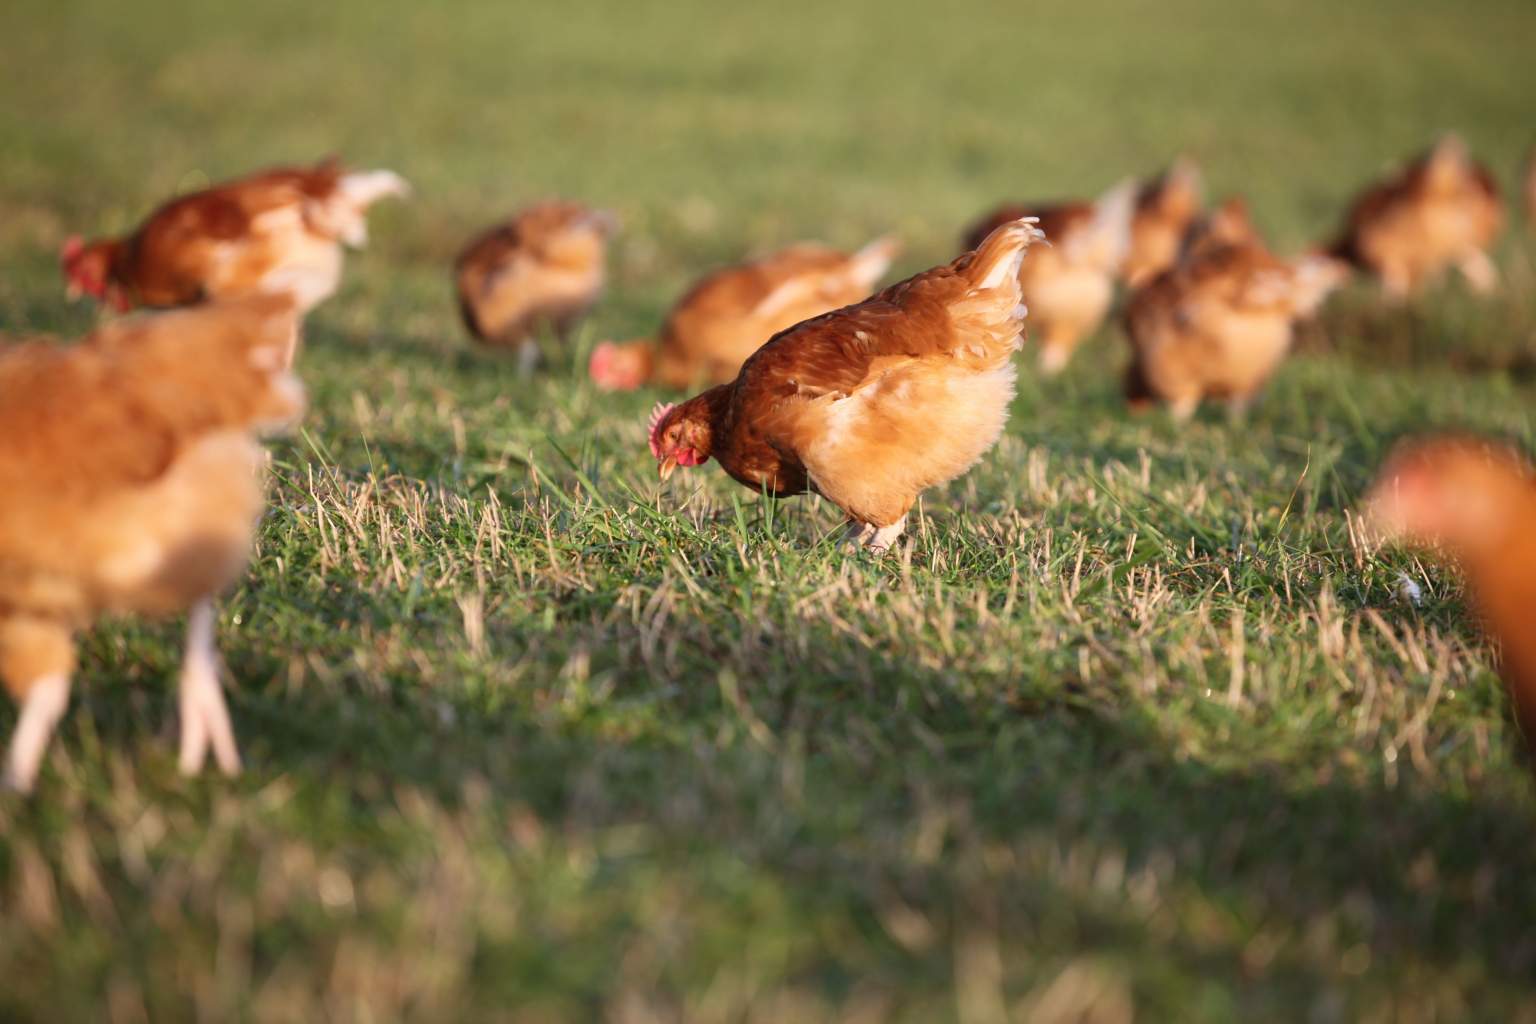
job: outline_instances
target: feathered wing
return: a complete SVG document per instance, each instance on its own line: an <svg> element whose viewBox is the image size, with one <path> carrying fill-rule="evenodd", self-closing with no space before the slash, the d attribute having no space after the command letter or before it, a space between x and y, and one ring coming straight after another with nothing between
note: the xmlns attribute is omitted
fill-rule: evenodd
<svg viewBox="0 0 1536 1024"><path fill-rule="evenodd" d="M1011 354L1018 349L1025 311L1020 300L1018 270L1026 248L1041 236L1031 221L1021 220L1000 226L974 251L950 264L902 282L857 305L818 317L779 334L748 361L737 381L733 417L762 431L770 445L794 453L818 490L858 520L884 525L900 520L920 490L956 477L995 443L1005 421L1015 382Z"/></svg>

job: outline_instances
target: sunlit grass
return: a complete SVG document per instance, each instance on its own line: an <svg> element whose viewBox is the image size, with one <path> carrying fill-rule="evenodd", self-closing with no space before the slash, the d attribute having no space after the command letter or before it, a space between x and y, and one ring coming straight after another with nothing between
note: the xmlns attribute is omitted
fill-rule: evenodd
<svg viewBox="0 0 1536 1024"><path fill-rule="evenodd" d="M524 8L510 5L54 5L26 0L1 14L0 318L6 329L81 333L91 315L64 305L51 254L65 231L123 228L169 190L264 163L336 151L410 176L417 198L381 212L341 294L314 315L300 362L314 405L300 433L275 444L273 499L251 575L221 603L221 635L247 774L183 783L173 765L177 625L111 622L85 640L78 692L34 801L0 800L0 1016L21 1019L1005 1020L1496 1018L1531 1015L1534 799L1491 661L1453 573L1372 544L1353 517L1359 494L1397 436L1447 425L1533 442L1531 245L1513 232L1501 253L1506 293L1484 302L1453 288L1390 311L1365 287L1338 297L1243 425L1213 410L1186 426L1126 415L1117 393L1123 341L1107 328L1060 381L1024 376L1006 437L969 476L924 498L902 547L882 561L836 549L837 511L811 498L767 504L706 465L658 487L642 433L653 394L598 396L577 372L596 339L644 334L688 278L718 261L805 236L850 245L892 228L909 238L905 270L947 259L961 224L995 200L1087 192L1188 150L1205 163L1216 194L1243 189L1282 249L1323 238L1355 184L1443 128L1456 127L1507 176L1528 140L1536 13L1513 1L1455 13L1436 4L1103 5ZM613 293L547 374L531 380L461 341L445 264L468 230L525 199L559 191L621 212ZM1424 588L1417 608L1399 597L1404 573Z"/></svg>

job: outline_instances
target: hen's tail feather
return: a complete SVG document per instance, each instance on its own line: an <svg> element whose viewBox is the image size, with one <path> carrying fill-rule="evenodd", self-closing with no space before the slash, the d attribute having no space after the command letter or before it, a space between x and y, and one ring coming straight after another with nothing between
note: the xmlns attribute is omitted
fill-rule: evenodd
<svg viewBox="0 0 1536 1024"><path fill-rule="evenodd" d="M871 289L886 273L903 246L901 241L894 235L887 235L876 239L858 250L851 259L851 274L864 288Z"/></svg>
<svg viewBox="0 0 1536 1024"><path fill-rule="evenodd" d="M363 209L381 199L389 196L402 197L409 195L411 186L400 176L391 170L379 170L350 172L343 174L338 183L338 190L347 201Z"/></svg>
<svg viewBox="0 0 1536 1024"><path fill-rule="evenodd" d="M1030 245L1045 238L1044 233L1038 228L1038 217L1023 217L1000 225L990 233L976 249L961 271L971 285L973 291L991 290L1006 286L1010 280L1017 282L1018 273L1026 252Z"/></svg>

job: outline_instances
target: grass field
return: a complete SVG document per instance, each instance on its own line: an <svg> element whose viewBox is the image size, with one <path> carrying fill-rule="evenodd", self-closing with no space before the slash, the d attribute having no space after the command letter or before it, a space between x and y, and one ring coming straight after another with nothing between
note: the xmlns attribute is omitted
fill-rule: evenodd
<svg viewBox="0 0 1536 1024"><path fill-rule="evenodd" d="M0 16L0 327L77 335L94 314L65 304L53 256L64 233L123 230L165 194L266 164L336 153L410 177L415 199L381 210L340 294L314 315L301 365L314 402L300 434L276 443L273 504L249 578L222 603L220 632L247 774L185 782L174 771L178 623L110 622L85 641L77 692L34 801L0 798L0 1020L996 1021L1000 1020L1536 1020L1536 800L1487 648L1452 573L1362 541L1350 516L1380 457L1401 434L1454 425L1536 442L1536 246L1516 228L1499 252L1507 289L1486 303L1452 288L1390 313L1364 287L1337 297L1246 424L1127 417L1117 395L1124 341L1107 329L1056 382L1025 372L1007 436L972 474L924 499L908 542L883 562L835 550L836 511L809 498L768 505L707 466L657 486L643 431L653 394L599 397L577 371L596 339L644 334L691 277L723 260L803 237L850 245L891 229L909 240L902 272L949 259L961 224L995 200L1089 193L1188 151L1204 164L1214 195L1241 189L1282 250L1322 238L1357 184L1452 127L1507 179L1536 132L1536 9L1527 0L1207 3L769 4L564 5L16 0ZM623 217L612 292L570 351L532 382L462 342L445 268L466 233L523 201L555 192L609 206ZM1398 599L1401 573L1424 585L1421 608Z"/></svg>

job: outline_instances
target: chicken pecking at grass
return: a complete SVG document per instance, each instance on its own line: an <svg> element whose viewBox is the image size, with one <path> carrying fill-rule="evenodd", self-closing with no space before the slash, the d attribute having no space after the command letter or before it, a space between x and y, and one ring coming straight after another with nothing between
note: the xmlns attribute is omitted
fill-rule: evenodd
<svg viewBox="0 0 1536 1024"><path fill-rule="evenodd" d="M105 613L164 615L191 610L180 684L181 770L200 771L210 745L221 769L234 773L240 764L218 677L211 598L241 574L262 507L266 457L256 433L290 424L303 411L303 389L284 367L298 319L286 297L258 297L112 321L72 348L26 342L0 353L0 675L22 710L5 760L4 783L24 791L32 787L50 736L68 703L76 634Z"/></svg>
<svg viewBox="0 0 1536 1024"><path fill-rule="evenodd" d="M1070 202L1036 206L1008 205L993 212L968 231L963 244L968 251L975 248L997 225L1027 216L1036 217L1048 244L1022 263L1020 273L1023 300L1028 307L1042 372L1052 375L1064 369L1080 342L1099 327L1111 305L1116 277L1128 253L1137 186L1128 181L1104 193L1093 202Z"/></svg>
<svg viewBox="0 0 1536 1024"><path fill-rule="evenodd" d="M1178 420L1192 416L1203 399L1224 399L1235 416L1244 411L1290 351L1296 320L1313 312L1325 297L1346 279L1349 270L1338 261L1320 254L1309 254L1288 262L1276 258L1262 245L1240 201L1230 201L1191 228L1178 263L1132 293L1125 307L1124 324L1133 354L1126 376L1126 396L1134 409L1161 400Z"/></svg>
<svg viewBox="0 0 1536 1024"><path fill-rule="evenodd" d="M766 257L709 273L688 290L667 315L658 339L598 344L591 357L589 371L594 382L603 390L631 390L652 382L676 389L728 381L735 377L745 360L773 335L804 320L867 298L887 271L900 248L898 240L886 236L851 254L808 242L791 246Z"/></svg>
<svg viewBox="0 0 1536 1024"><path fill-rule="evenodd" d="M1392 455L1380 471L1367 503L1370 519L1385 535L1444 552L1465 571L1472 600L1501 649L1501 671L1527 746L1536 745L1536 467L1509 447L1476 438L1451 436L1410 442Z"/></svg>
<svg viewBox="0 0 1536 1024"><path fill-rule="evenodd" d="M1015 382L1014 352L1021 346L1024 315L1019 286L1019 266L1031 244L1043 237L1031 218L999 225L974 251L894 285L857 304L806 321L777 334L747 360L734 380L714 387L677 406L658 406L649 425L649 443L663 481L679 466L698 466L712 457L742 485L780 497L814 491L838 506L848 518L848 541L883 553L903 532L909 510L922 490L950 481L966 471L995 444L1005 424Z"/></svg>
<svg viewBox="0 0 1536 1024"><path fill-rule="evenodd" d="M1407 299L1454 267L1480 293L1490 292L1498 285L1499 273L1488 252L1502 227L1504 211L1497 183L1487 168L1472 158L1460 138L1452 135L1440 139L1433 147L1395 175L1365 190L1351 205L1341 237L1330 247L1333 255L1378 278L1386 295L1395 300Z"/></svg>
<svg viewBox="0 0 1536 1024"><path fill-rule="evenodd" d="M473 239L455 261L455 282L462 318L471 335L482 343L495 348L517 348L523 370L531 370L539 355L534 333L543 327L551 327L563 342L600 297L606 282L607 243L618 226L614 215L569 201L548 201L532 205Z"/></svg>
<svg viewBox="0 0 1536 1024"><path fill-rule="evenodd" d="M129 236L84 243L78 236L68 239L60 254L71 297L89 295L123 312L136 306L172 307L259 294L286 294L303 314L334 293L340 282L344 246L358 248L367 242L366 210L382 197L405 195L407 184L392 171L346 171L334 160L313 167L273 169L175 198L157 209Z"/></svg>

